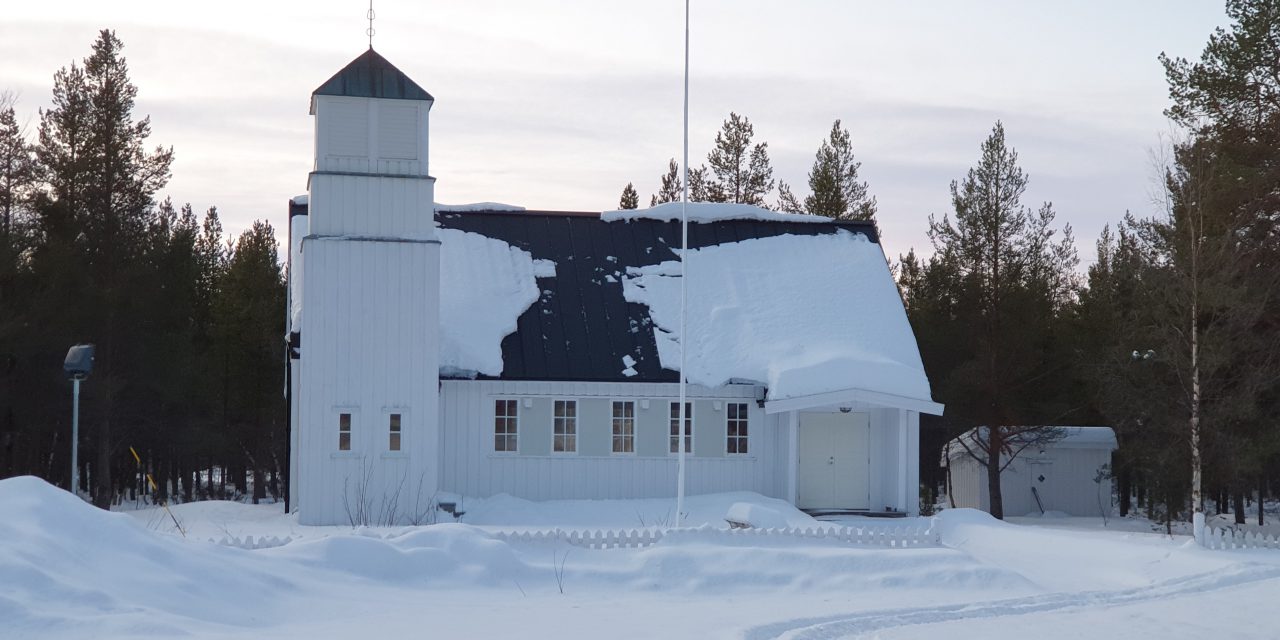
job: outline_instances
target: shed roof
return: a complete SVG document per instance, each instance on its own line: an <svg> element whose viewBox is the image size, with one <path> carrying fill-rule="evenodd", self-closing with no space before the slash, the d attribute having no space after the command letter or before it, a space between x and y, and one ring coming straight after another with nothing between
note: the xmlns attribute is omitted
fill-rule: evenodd
<svg viewBox="0 0 1280 640"><path fill-rule="evenodd" d="M433 102L434 98L426 91L382 56L370 47L314 91L312 95L323 95L414 100Z"/></svg>
<svg viewBox="0 0 1280 640"><path fill-rule="evenodd" d="M1109 427L1097 426L1056 426L1063 432L1063 438L1045 447L1047 449L1098 449L1108 451L1112 451L1118 448L1118 442L1113 429ZM977 427L948 442L944 448L942 463L944 467L948 457L967 455L966 450L958 441L965 439L972 444L976 432L987 427Z"/></svg>

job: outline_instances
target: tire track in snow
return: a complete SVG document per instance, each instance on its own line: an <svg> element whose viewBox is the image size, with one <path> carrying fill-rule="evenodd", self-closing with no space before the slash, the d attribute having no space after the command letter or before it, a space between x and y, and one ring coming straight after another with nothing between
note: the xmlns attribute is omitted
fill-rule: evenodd
<svg viewBox="0 0 1280 640"><path fill-rule="evenodd" d="M903 609L875 610L857 614L790 620L747 629L743 634L744 640L829 640L899 627L965 620L1016 616L1055 611L1078 607L1112 607L1212 591L1262 581L1280 579L1280 566L1237 565L1222 570L1186 576L1142 587L1121 590L1056 593L992 601Z"/></svg>

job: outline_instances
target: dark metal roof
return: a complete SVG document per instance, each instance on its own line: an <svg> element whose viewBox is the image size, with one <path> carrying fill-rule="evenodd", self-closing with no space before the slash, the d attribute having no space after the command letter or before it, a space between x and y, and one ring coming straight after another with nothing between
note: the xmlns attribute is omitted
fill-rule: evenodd
<svg viewBox="0 0 1280 640"><path fill-rule="evenodd" d="M680 247L680 222L637 219L627 222L604 222L595 213L531 211L503 212L445 212L437 215L441 227L477 233L506 242L531 253L534 258L555 261L557 277L537 279L543 295L517 320L517 330L502 341L503 373L498 379L523 380L678 382L678 373L662 368L647 307L624 300L621 280L614 275L636 267L677 259L672 247ZM872 222L839 222L823 223L737 220L689 224L689 246L693 248L787 234L800 235L830 234L846 228L878 242ZM623 376L622 358L629 354L635 361L636 376Z"/></svg>
<svg viewBox="0 0 1280 640"><path fill-rule="evenodd" d="M374 50L370 48L354 60L314 91L312 95L324 95L433 101L433 97L426 91Z"/></svg>

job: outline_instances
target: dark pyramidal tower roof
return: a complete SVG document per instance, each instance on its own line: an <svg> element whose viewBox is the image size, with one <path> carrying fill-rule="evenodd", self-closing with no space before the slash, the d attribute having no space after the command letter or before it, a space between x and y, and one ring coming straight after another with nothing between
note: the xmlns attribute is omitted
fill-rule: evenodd
<svg viewBox="0 0 1280 640"><path fill-rule="evenodd" d="M322 95L417 100L433 102L434 98L426 91L374 50L370 48L354 60L314 91L312 95Z"/></svg>

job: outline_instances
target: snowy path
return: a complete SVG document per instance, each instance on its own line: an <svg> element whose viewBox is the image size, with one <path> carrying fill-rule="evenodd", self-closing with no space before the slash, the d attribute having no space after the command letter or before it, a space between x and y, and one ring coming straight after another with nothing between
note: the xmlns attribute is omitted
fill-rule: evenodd
<svg viewBox="0 0 1280 640"><path fill-rule="evenodd" d="M871 611L848 615L785 621L749 629L743 636L748 640L784 639L789 640L820 640L844 638L909 626L1029 615L1087 607L1094 608L1113 607L1168 600L1191 595L1198 595L1238 586L1275 581L1273 594L1280 594L1280 567L1242 564L1226 569L1169 580L1146 587L1107 591L1091 591L1075 593L1058 593L980 603Z"/></svg>

